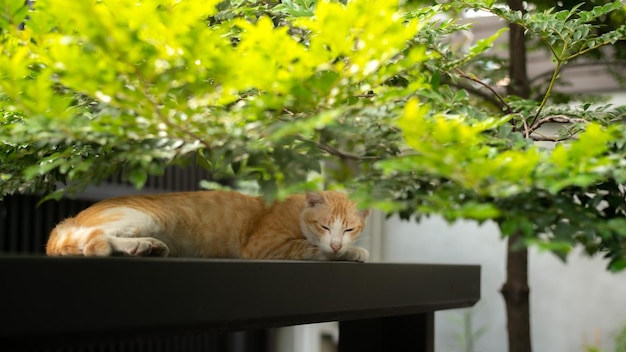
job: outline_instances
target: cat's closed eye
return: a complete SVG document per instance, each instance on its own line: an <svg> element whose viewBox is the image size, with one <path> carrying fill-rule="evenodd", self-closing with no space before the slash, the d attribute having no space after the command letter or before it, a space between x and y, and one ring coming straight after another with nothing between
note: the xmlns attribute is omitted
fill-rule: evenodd
<svg viewBox="0 0 626 352"><path fill-rule="evenodd" d="M330 228L324 225L320 225L324 230L329 231L330 231Z"/></svg>
<svg viewBox="0 0 626 352"><path fill-rule="evenodd" d="M354 230L353 228L348 228L350 229L345 229L344 232L350 232Z"/></svg>

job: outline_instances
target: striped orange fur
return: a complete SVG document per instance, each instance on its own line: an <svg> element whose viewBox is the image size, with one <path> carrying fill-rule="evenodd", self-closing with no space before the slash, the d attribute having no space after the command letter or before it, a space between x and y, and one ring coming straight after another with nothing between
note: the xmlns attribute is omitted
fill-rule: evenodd
<svg viewBox="0 0 626 352"><path fill-rule="evenodd" d="M52 230L46 248L47 254L53 256L63 255L106 256L116 255L139 256L164 256L218 258L335 260L365 261L369 255L365 249L353 245L364 228L370 210L359 210L344 192L332 191L312 192L305 195L294 195L268 206L261 198L230 191L203 191L119 197L101 201L82 211L75 217L64 220Z"/></svg>

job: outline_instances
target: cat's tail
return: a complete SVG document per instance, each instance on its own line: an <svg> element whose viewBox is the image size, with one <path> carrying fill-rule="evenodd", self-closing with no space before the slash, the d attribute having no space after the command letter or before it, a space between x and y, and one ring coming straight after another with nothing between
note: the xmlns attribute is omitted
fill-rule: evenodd
<svg viewBox="0 0 626 352"><path fill-rule="evenodd" d="M112 254L112 248L108 241L105 239L105 235L103 230L99 228L89 228L81 227L77 225L74 218L68 218L57 225L52 231L46 245L46 254L49 256L81 256L85 255L108 256Z"/></svg>

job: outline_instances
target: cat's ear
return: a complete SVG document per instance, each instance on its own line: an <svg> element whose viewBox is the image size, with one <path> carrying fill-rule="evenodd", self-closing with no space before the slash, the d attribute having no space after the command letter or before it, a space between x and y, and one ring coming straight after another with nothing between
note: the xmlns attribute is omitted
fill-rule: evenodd
<svg viewBox="0 0 626 352"><path fill-rule="evenodd" d="M310 207L315 207L315 206L324 204L326 202L323 196L320 192L306 192L306 198L307 206Z"/></svg>
<svg viewBox="0 0 626 352"><path fill-rule="evenodd" d="M360 211L359 210L359 214L363 220L366 220L371 214L371 209L365 209Z"/></svg>

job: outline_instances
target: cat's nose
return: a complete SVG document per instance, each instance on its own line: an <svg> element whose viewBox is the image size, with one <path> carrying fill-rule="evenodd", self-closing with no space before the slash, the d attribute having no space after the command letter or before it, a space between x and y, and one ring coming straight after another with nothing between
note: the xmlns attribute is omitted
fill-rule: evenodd
<svg viewBox="0 0 626 352"><path fill-rule="evenodd" d="M336 253L340 250L342 246L340 245L342 244L338 244L332 243L330 246L332 250Z"/></svg>

